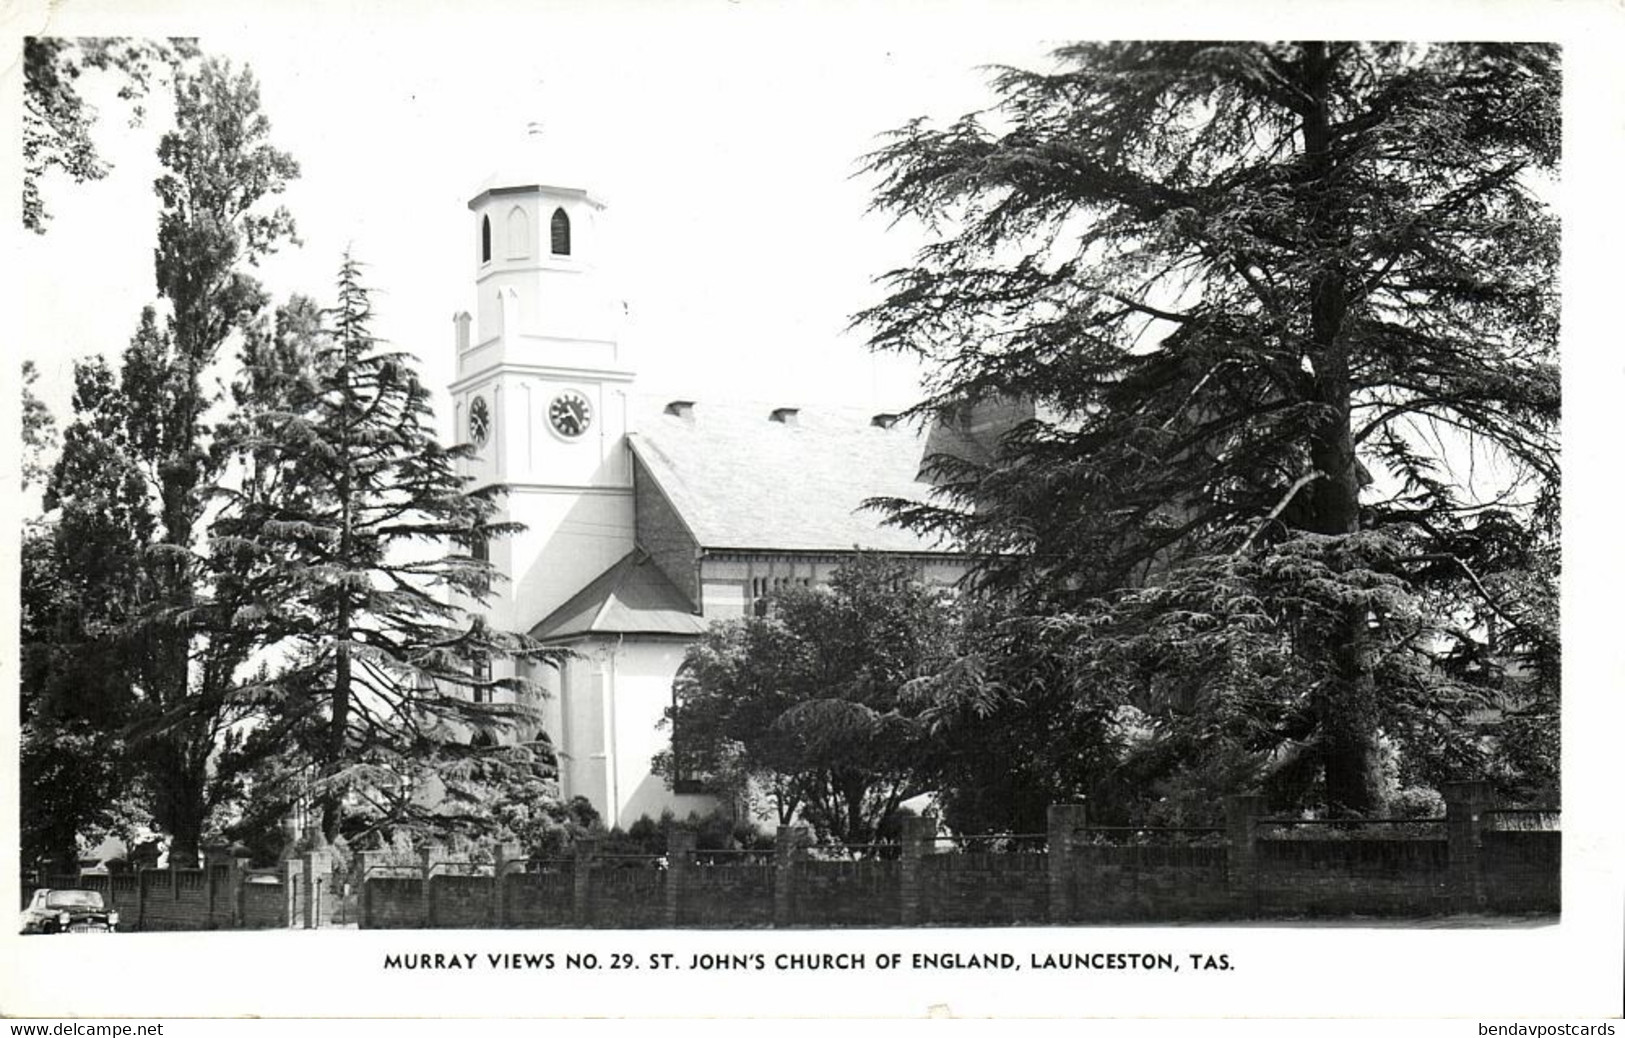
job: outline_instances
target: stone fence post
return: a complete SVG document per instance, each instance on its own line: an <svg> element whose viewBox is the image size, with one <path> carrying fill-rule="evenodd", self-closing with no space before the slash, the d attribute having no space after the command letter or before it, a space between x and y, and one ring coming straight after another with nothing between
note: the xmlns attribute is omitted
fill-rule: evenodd
<svg viewBox="0 0 1625 1038"><path fill-rule="evenodd" d="M665 926L674 928L680 924L683 900L687 896L695 861L697 834L691 831L673 829L667 835L667 868L665 878Z"/></svg>
<svg viewBox="0 0 1625 1038"><path fill-rule="evenodd" d="M1232 896L1238 899L1246 916L1257 912L1257 844L1258 822L1265 812L1267 800L1260 794L1239 794L1225 797L1225 803L1228 882Z"/></svg>
<svg viewBox="0 0 1625 1038"><path fill-rule="evenodd" d="M1442 791L1446 804L1449 889L1452 910L1459 912L1473 912L1481 908L1483 896L1479 859L1479 847L1482 813L1494 805L1491 784L1485 781L1445 782Z"/></svg>
<svg viewBox="0 0 1625 1038"><path fill-rule="evenodd" d="M573 886L573 923L576 928L586 928L592 923L591 914L590 889L593 860L597 857L599 841L597 837L584 837L576 840L573 846L574 855Z"/></svg>
<svg viewBox="0 0 1625 1038"><path fill-rule="evenodd" d="M1051 923L1064 923L1072 921L1077 906L1073 903L1074 877L1073 850L1076 831L1087 824L1087 810L1085 804L1055 804L1047 808L1048 904L1048 918Z"/></svg>
<svg viewBox="0 0 1625 1038"><path fill-rule="evenodd" d="M795 864L801 853L801 847L808 831L806 826L781 826L777 830L775 840L775 872L773 925L778 928L791 926L794 922L794 886Z"/></svg>
<svg viewBox="0 0 1625 1038"><path fill-rule="evenodd" d="M901 818L901 850L899 884L900 916L899 921L902 926L916 926L921 920L921 909L923 858L934 852L937 819L932 814Z"/></svg>

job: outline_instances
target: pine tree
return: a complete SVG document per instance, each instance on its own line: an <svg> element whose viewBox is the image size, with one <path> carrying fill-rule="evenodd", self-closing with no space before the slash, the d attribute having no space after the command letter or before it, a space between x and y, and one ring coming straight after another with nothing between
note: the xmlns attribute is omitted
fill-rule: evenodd
<svg viewBox="0 0 1625 1038"><path fill-rule="evenodd" d="M1184 749L1187 761L1227 739L1245 781L1273 778L1334 811L1368 812L1381 806L1383 746L1396 739L1468 767L1467 698L1486 692L1488 668L1454 673L1440 663L1440 643L1485 646L1490 614L1515 615L1493 585L1518 586L1519 559L1499 548L1510 523L1530 546L1553 543L1557 500L1556 222L1541 196L1558 167L1560 87L1556 48L1541 45L1158 43L1081 44L1059 51L1054 72L999 71L994 107L941 129L916 120L871 158L880 210L925 221L939 233L913 266L888 275L889 297L863 315L876 348L915 351L938 365L925 413L949 418L968 403L1016 397L1039 407L988 463L939 458L943 501L890 503L899 522L954 533L983 560L977 578L1053 636L1059 617L1072 618L1074 637L1057 651L1078 688L1117 685L1116 702L1149 708L1168 731L1204 733Z"/></svg>
<svg viewBox="0 0 1625 1038"><path fill-rule="evenodd" d="M237 690L237 700L254 705L260 728L250 739L296 746L308 768L286 778L320 806L326 839L338 838L352 809L380 826L451 830L482 827L486 813L458 810L458 801L477 799L481 785L552 768L545 747L517 743L536 722L526 679L491 677L495 659L555 661L559 656L517 635L491 629L474 610L487 594L493 573L473 548L514 528L494 520L500 487L468 491L457 466L472 448L440 446L433 433L429 395L407 355L386 348L369 331L373 310L357 264L347 257L338 279L338 301L318 330L305 306L284 310L286 336L248 350L238 390L242 402L231 445L246 466L240 484L228 490L212 539L224 599L235 603L232 621L276 658L262 677ZM425 782L444 802L424 800ZM496 692L512 692L513 702L496 702Z"/></svg>

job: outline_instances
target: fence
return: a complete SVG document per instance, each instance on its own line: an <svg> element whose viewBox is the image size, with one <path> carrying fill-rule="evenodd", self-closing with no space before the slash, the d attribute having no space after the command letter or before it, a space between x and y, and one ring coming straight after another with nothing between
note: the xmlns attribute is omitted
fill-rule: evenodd
<svg viewBox="0 0 1625 1038"><path fill-rule="evenodd" d="M808 850L805 830L782 826L773 853L695 851L693 833L673 832L665 857L603 855L593 840L580 841L572 857L528 861L502 848L493 864L474 873L425 857L419 869L368 872L362 879L362 928L657 928L977 926L1366 915L1419 916L1458 912L1558 912L1560 905L1560 833L1552 829L1557 813L1492 807L1486 783L1457 783L1446 789L1447 813L1441 820L1383 819L1332 823L1267 817L1260 797L1230 797L1223 828L1130 828L1090 826L1083 805L1052 806L1046 833L969 839L937 837L931 819L907 819L902 840L841 861Z"/></svg>
<svg viewBox="0 0 1625 1038"><path fill-rule="evenodd" d="M141 869L114 873L24 873L21 886L24 905L37 887L90 889L100 892L108 908L118 911L120 931L187 931L233 929L313 928L333 925L340 891L332 873L331 857L323 852L313 852L270 869L248 869L245 859L212 859L202 868Z"/></svg>

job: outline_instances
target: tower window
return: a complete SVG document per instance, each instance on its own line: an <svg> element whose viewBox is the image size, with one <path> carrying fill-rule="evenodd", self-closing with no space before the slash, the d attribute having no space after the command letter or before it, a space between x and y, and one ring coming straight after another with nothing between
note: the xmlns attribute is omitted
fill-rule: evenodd
<svg viewBox="0 0 1625 1038"><path fill-rule="evenodd" d="M470 406L468 431L470 442L479 447L483 447L488 440L490 429L490 417L488 407L483 397L476 397Z"/></svg>
<svg viewBox="0 0 1625 1038"><path fill-rule="evenodd" d="M508 258L524 258L529 256L530 233L528 217L523 208L515 206L510 212L507 221L508 244L507 249Z"/></svg>
<svg viewBox="0 0 1625 1038"><path fill-rule="evenodd" d="M481 227L481 263L490 262L492 253L492 236L489 216L482 216Z"/></svg>
<svg viewBox="0 0 1625 1038"><path fill-rule="evenodd" d="M567 256L571 254L571 230L569 218L563 208L557 208L553 214L551 220L551 254Z"/></svg>

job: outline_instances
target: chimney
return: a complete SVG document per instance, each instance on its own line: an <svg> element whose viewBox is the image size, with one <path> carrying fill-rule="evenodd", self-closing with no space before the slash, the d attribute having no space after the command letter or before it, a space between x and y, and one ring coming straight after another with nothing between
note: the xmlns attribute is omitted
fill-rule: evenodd
<svg viewBox="0 0 1625 1038"><path fill-rule="evenodd" d="M900 416L895 413L877 413L871 419L871 425L883 429L891 429L897 422Z"/></svg>
<svg viewBox="0 0 1625 1038"><path fill-rule="evenodd" d="M459 353L467 350L469 346L469 333L471 318L467 311L454 314L454 319L456 347Z"/></svg>
<svg viewBox="0 0 1625 1038"><path fill-rule="evenodd" d="M694 418L693 411L695 402L688 400L673 400L664 407L664 413L678 417L686 421L692 422Z"/></svg>
<svg viewBox="0 0 1625 1038"><path fill-rule="evenodd" d="M771 421L790 426L799 425L798 418L799 409L794 407L781 407L773 410L770 415Z"/></svg>

